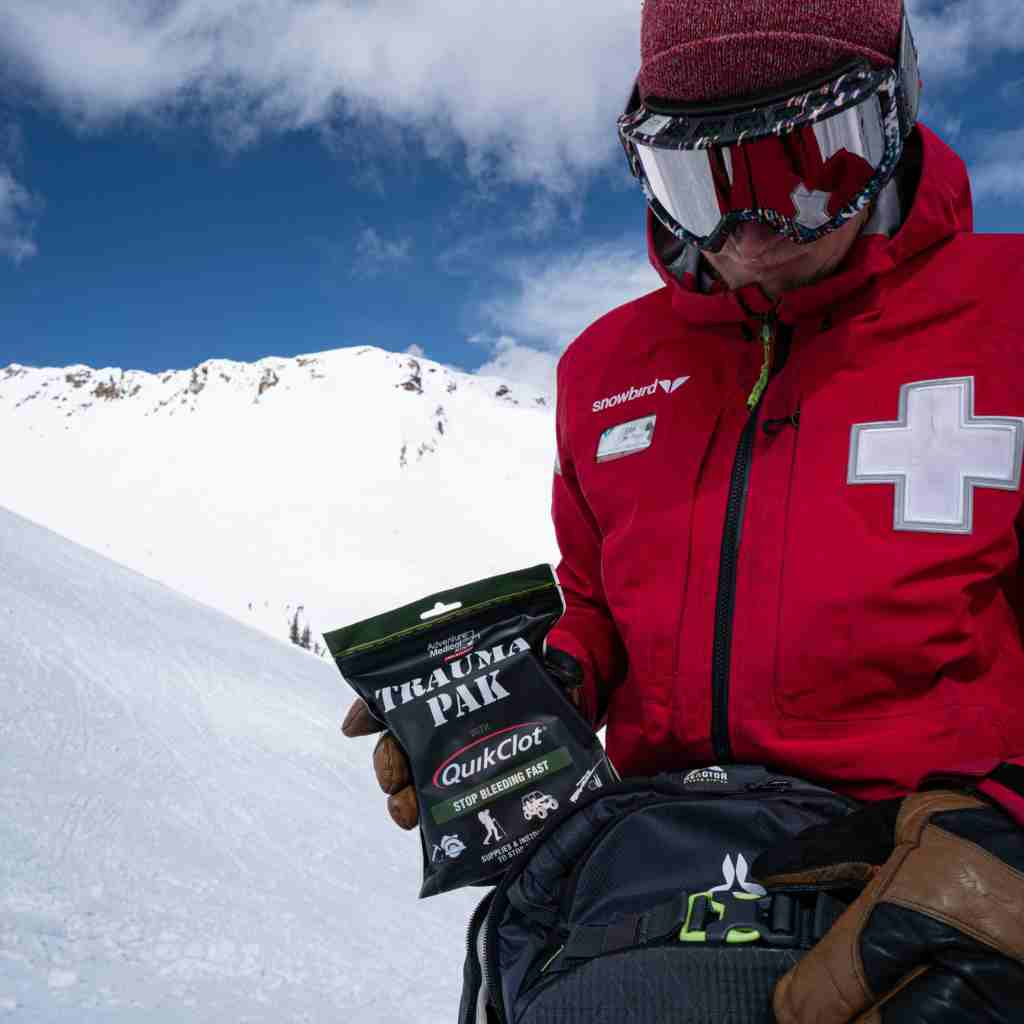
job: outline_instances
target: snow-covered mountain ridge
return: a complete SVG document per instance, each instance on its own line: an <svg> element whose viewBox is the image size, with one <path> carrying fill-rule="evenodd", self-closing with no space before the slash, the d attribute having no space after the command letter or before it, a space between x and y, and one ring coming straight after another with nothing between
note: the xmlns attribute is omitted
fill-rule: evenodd
<svg viewBox="0 0 1024 1024"><path fill-rule="evenodd" d="M393 371L394 387L440 399L457 392L460 386L481 395L489 395L514 405L524 401L543 407L549 402L545 395L517 396L509 383L455 371L436 363L365 346L291 358L267 357L251 364L214 358L189 369L155 373L117 368L95 369L81 364L60 368L35 368L13 363L0 370L0 402L11 403L16 410L38 401L48 408L49 414L68 418L127 402L144 416L180 414L205 410L212 401L231 407L260 402L271 389L280 387L285 391L305 387L316 381L331 381L334 375L352 370L351 361L361 358L374 365L373 373ZM332 386L329 382L323 389L329 392Z"/></svg>
<svg viewBox="0 0 1024 1024"><path fill-rule="evenodd" d="M522 393L509 383L453 370L428 360L362 347L247 363L211 359L194 368L155 374L118 368L0 368L0 504L281 638L298 606L315 634L445 587L557 556L548 514L554 422L548 396Z"/></svg>

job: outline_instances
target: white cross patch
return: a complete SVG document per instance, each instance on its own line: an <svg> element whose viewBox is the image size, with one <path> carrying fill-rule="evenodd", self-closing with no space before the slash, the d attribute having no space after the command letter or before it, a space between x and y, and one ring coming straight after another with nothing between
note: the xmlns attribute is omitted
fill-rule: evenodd
<svg viewBox="0 0 1024 1024"><path fill-rule="evenodd" d="M861 424L852 427L848 479L849 484L891 483L896 487L894 528L898 530L964 534L973 532L974 489L980 487L1015 491L1020 487L1024 440L1024 417L975 417L973 376L911 383L900 388L898 421Z"/></svg>

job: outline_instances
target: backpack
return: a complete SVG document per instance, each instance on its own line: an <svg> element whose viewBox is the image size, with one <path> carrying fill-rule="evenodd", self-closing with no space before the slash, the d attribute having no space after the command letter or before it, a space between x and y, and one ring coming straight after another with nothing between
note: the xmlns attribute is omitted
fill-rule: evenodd
<svg viewBox="0 0 1024 1024"><path fill-rule="evenodd" d="M717 767L601 785L576 806L552 817L530 850L482 901L470 920L459 1022L465 1024L770 1024L773 985L829 928L847 904L826 888L768 893L748 875L750 865L761 852L807 828L845 815L859 805L817 785L752 766Z"/></svg>

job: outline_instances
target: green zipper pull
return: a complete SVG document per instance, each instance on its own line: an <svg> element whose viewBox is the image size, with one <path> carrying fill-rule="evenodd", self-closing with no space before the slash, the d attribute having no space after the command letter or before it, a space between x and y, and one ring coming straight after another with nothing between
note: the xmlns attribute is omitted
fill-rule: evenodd
<svg viewBox="0 0 1024 1024"><path fill-rule="evenodd" d="M769 383L772 368L776 321L772 319L765 319L762 324L761 337L764 353L764 359L760 375L747 401L748 408L754 410L760 402Z"/></svg>

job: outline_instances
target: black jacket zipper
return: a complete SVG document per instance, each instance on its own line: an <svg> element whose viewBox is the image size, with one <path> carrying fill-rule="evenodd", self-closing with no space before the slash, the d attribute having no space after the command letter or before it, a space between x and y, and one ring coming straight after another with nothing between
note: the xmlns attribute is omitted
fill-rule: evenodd
<svg viewBox="0 0 1024 1024"><path fill-rule="evenodd" d="M720 559L720 566L714 628L712 671L712 709L711 738L714 756L720 764L734 761L729 726L729 690L737 576L742 530L757 426L764 393L771 377L780 370L788 355L791 330L772 316L764 320L761 336L765 352L764 367L750 400L751 414L741 435L731 475Z"/></svg>

